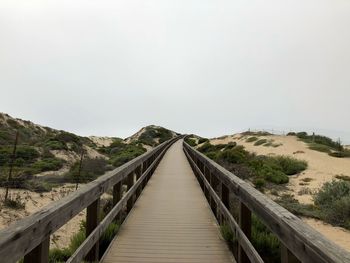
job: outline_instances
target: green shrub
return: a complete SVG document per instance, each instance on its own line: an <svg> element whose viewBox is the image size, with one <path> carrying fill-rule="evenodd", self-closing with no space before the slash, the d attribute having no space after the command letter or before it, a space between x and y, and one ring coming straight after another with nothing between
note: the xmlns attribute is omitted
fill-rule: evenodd
<svg viewBox="0 0 350 263"><path fill-rule="evenodd" d="M100 247L102 253L102 251L104 252L108 247L110 243L114 238L119 230L119 226L116 222L112 222L107 228L105 232L103 233L101 238L100 241Z"/></svg>
<svg viewBox="0 0 350 263"><path fill-rule="evenodd" d="M203 153L206 153L214 151L219 151L225 148L228 145L224 144L213 145L209 142L207 142L205 143L198 148L198 152L199 151Z"/></svg>
<svg viewBox="0 0 350 263"><path fill-rule="evenodd" d="M339 181L333 180L332 182L328 182L323 185L316 194L314 198L315 204L320 207L323 208L327 209L327 208L332 206L335 201L339 200L344 197L350 196L350 183L345 181Z"/></svg>
<svg viewBox="0 0 350 263"><path fill-rule="evenodd" d="M233 233L231 229L228 224L224 224L220 226L220 230L221 234L225 241L230 242L234 242L234 240L235 238Z"/></svg>
<svg viewBox="0 0 350 263"><path fill-rule="evenodd" d="M330 149L340 152L344 150L343 146L342 146L340 141L335 141L328 137L320 135L312 134L314 135L309 135L305 132L300 132L296 134L298 138L306 143L311 144L311 149L324 152L328 152L327 147L323 147L320 145L327 146L329 150Z"/></svg>
<svg viewBox="0 0 350 263"><path fill-rule="evenodd" d="M283 207L295 215L300 216L310 217L312 218L321 219L321 214L318 208L313 205L309 204L300 204L293 196L288 194L284 194L276 200L275 201Z"/></svg>
<svg viewBox="0 0 350 263"><path fill-rule="evenodd" d="M65 176L68 181L76 183L84 183L89 182L94 180L99 176L104 174L108 169L107 167L108 163L105 159L101 158L84 158L82 164L80 173L80 177L79 174L79 166L80 162L78 162L74 163L70 170Z"/></svg>
<svg viewBox="0 0 350 263"><path fill-rule="evenodd" d="M273 160L280 166L283 172L284 173L288 175L294 175L299 173L307 169L308 165L306 161L302 161L291 157L283 156L278 156L276 157L269 157Z"/></svg>
<svg viewBox="0 0 350 263"><path fill-rule="evenodd" d="M209 139L205 138L199 138L198 143L199 144L206 143L204 142L209 142Z"/></svg>
<svg viewBox="0 0 350 263"><path fill-rule="evenodd" d="M316 206L318 206L321 211L322 218L327 222L331 224L343 227L350 229L350 182L346 181L337 181L333 180L335 181L325 183L314 196L314 201Z"/></svg>
<svg viewBox="0 0 350 263"><path fill-rule="evenodd" d="M218 153L218 157L217 158L226 162L233 163L233 164L244 163L246 160L249 154L242 146L237 146L237 147L227 150L225 150L221 152Z"/></svg>
<svg viewBox="0 0 350 263"><path fill-rule="evenodd" d="M252 136L254 137L248 137L250 138L246 139L246 142L251 143L249 142L254 142L258 140L258 137Z"/></svg>
<svg viewBox="0 0 350 263"><path fill-rule="evenodd" d="M196 146L197 144L195 140L190 138L187 138L185 139L186 143L187 143L192 147Z"/></svg>
<svg viewBox="0 0 350 263"><path fill-rule="evenodd" d="M64 163L64 161L60 159L54 158L45 158L34 163L32 167L34 169L38 172L52 171L56 171L62 168Z"/></svg>
<svg viewBox="0 0 350 263"><path fill-rule="evenodd" d="M254 184L257 189L261 189L265 186L265 182L266 183L264 179L260 178L255 178L253 181Z"/></svg>
<svg viewBox="0 0 350 263"><path fill-rule="evenodd" d="M71 251L67 248L60 249L58 248L52 248L54 249L50 249L49 256L49 263L56 263L65 262L70 258L72 254Z"/></svg>
<svg viewBox="0 0 350 263"><path fill-rule="evenodd" d="M262 222L257 216L253 214L252 217L252 232L251 241L253 245L261 256L265 262L271 262L275 263L280 262L280 243L278 239Z"/></svg>
<svg viewBox="0 0 350 263"><path fill-rule="evenodd" d="M259 146L263 144L267 143L267 139L261 139L257 141L253 144L256 146Z"/></svg>
<svg viewBox="0 0 350 263"><path fill-rule="evenodd" d="M20 195L17 195L16 198L13 198L9 197L8 199L4 200L4 206L5 206L12 209L20 210L25 208L25 204L21 199Z"/></svg>
<svg viewBox="0 0 350 263"><path fill-rule="evenodd" d="M289 182L289 179L287 175L280 171L268 165L264 164L261 168L262 169L257 170L258 177L259 176L263 178L267 181L277 184L284 184Z"/></svg>
<svg viewBox="0 0 350 263"><path fill-rule="evenodd" d="M229 150L234 148L238 145L237 144L236 142L232 142L228 143L225 147L224 150Z"/></svg>
<svg viewBox="0 0 350 263"><path fill-rule="evenodd" d="M328 147L330 146L314 143L310 143L309 145L309 149L313 150L327 153L331 153L331 147Z"/></svg>
<svg viewBox="0 0 350 263"><path fill-rule="evenodd" d="M349 181L350 183L350 176L342 175L337 175L334 177L340 180Z"/></svg>
<svg viewBox="0 0 350 263"><path fill-rule="evenodd" d="M80 228L78 232L71 237L69 247L70 252L73 254L79 247L84 241L86 237L86 223L85 221L81 221L80 226Z"/></svg>
<svg viewBox="0 0 350 263"><path fill-rule="evenodd" d="M330 156L338 158L345 158L350 157L350 152L346 151L336 151L338 152L333 152L329 153Z"/></svg>
<svg viewBox="0 0 350 263"><path fill-rule="evenodd" d="M111 159L111 163L116 167L120 166L128 162L142 154L146 152L146 149L138 147L134 147L130 146L117 155L113 155Z"/></svg>
<svg viewBox="0 0 350 263"><path fill-rule="evenodd" d="M45 147L50 150L68 150L68 149L67 145L63 142L52 139L49 140L44 143L44 145Z"/></svg>

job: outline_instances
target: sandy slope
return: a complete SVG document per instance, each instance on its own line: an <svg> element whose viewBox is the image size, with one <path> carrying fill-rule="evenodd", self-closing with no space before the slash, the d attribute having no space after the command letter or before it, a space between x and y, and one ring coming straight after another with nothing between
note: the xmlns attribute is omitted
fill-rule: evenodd
<svg viewBox="0 0 350 263"><path fill-rule="evenodd" d="M90 136L89 139L93 141L98 147L107 147L112 144L114 140L112 139L114 138L108 137L102 137L94 136Z"/></svg>
<svg viewBox="0 0 350 263"><path fill-rule="evenodd" d="M38 211L42 208L50 203L61 199L74 191L75 191L75 185L71 184L67 184L60 187L55 188L50 192L40 194L26 190L10 190L10 193L13 199L18 195L20 195L21 199L25 204L25 209L20 210L16 210L10 209L4 207L0 207L0 229L5 228L14 222L17 221ZM85 219L85 210L84 210L76 216L60 229L54 233L51 237L51 246L60 248L65 247L69 244L71 236L79 230L79 225L81 220ZM0 195L3 199L4 193L4 189L0 187Z"/></svg>
<svg viewBox="0 0 350 263"><path fill-rule="evenodd" d="M312 191L316 190L326 182L330 181L335 178L336 175L350 175L350 158L338 158L330 157L328 154L308 149L307 144L298 140L295 136L279 136L275 135L258 137L274 141L275 144L283 144L276 148L272 147L258 146L254 146L254 142L248 144L245 140L251 136L243 136L237 135L233 136L229 136L223 139L214 139L210 141L214 144L227 143L231 141L235 141L239 144L244 146L249 151L261 155L284 155L307 161L309 166L307 170L301 174L296 176L292 176L288 186L294 193L298 193L303 188L307 187ZM312 203L312 196L310 195L296 195L296 198L303 203ZM306 185L300 185L306 177L313 179Z"/></svg>
<svg viewBox="0 0 350 263"><path fill-rule="evenodd" d="M301 174L290 177L290 181L287 186L291 193L302 203L311 203L313 202L311 194L322 186L326 182L332 181L336 176L341 174L350 176L350 158L343 159L331 157L328 154L308 149L307 145L293 136L280 136L276 135L266 136L260 136L259 139L273 140L273 143L277 144L281 144L281 146L277 147L254 146L254 142L247 144L246 139L252 136L242 136L239 134L231 136L227 136L211 140L212 144L228 143L234 141L243 146L249 151L261 155L282 155L291 156L308 162L308 169ZM337 228L317 220L305 219L304 221L335 242L347 249L350 250L350 232L341 228ZM302 181L306 178L311 178L311 182L306 183ZM299 190L306 191L311 193L301 194Z"/></svg>

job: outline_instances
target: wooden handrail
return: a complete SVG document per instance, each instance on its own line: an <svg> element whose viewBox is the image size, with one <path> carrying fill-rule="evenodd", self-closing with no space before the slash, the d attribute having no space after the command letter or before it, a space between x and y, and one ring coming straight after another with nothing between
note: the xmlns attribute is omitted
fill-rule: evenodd
<svg viewBox="0 0 350 263"><path fill-rule="evenodd" d="M163 143L152 150L109 172L88 184L82 188L68 196L56 202L50 204L34 214L15 223L7 228L0 231L0 256L1 262L11 263L16 262L24 257L25 262L47 262L49 245L47 241L52 234L81 211L86 208L92 207L102 194L113 187L119 186L130 174L135 173L140 169L149 175L149 171L153 172L155 168L152 164L156 163L167 148L181 137L177 137ZM119 208L125 202L123 201L116 204ZM94 229L91 228L90 235L94 235ZM87 213L87 222L92 217ZM117 188L113 192L118 193ZM135 196L135 192L130 196ZM128 200L135 199L129 197ZM94 240L96 244L99 240Z"/></svg>
<svg viewBox="0 0 350 263"><path fill-rule="evenodd" d="M284 250L282 253L282 262L291 262L320 263L332 262L341 263L350 262L350 253L337 245L306 224L301 220L247 183L239 178L184 142L184 150L189 159L196 174L200 174L199 179L201 185L206 184L209 180L204 181L205 173L209 173L210 180L217 180L232 193L237 197L241 204L243 211L248 209L248 217L246 221L243 217L243 221L250 222L250 211L258 216L264 223L279 239ZM228 215L225 209L220 209L220 213ZM223 199L222 196L219 205L222 208ZM243 232L247 231L242 228L248 228L241 225ZM236 226L231 225L233 232ZM242 247L248 244L241 243ZM239 259L239 261L244 262L244 260ZM242 259L245 256L241 255Z"/></svg>
<svg viewBox="0 0 350 263"><path fill-rule="evenodd" d="M205 177L205 176L199 168L195 163L191 156L185 151L187 157L190 162L191 166L195 173L197 175L200 177L211 197L215 202L217 207L223 214L231 228L236 234L238 242L241 244L248 256L248 257L252 263L262 263L264 262L249 240L236 221L230 212L221 199L210 184L210 183Z"/></svg>

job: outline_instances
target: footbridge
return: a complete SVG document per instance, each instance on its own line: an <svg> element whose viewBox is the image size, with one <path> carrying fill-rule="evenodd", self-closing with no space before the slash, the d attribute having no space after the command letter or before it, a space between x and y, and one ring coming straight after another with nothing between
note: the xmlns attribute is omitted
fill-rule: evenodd
<svg viewBox="0 0 350 263"><path fill-rule="evenodd" d="M259 263L265 261L252 244L252 216L259 218L268 229L275 234L280 243L281 263L303 262L307 263L350 262L350 253L339 247L250 185L214 162L184 142L182 135L164 143L118 168L102 176L65 198L49 205L37 213L14 224L0 232L0 262L9 263L22 260L26 263L49 263L50 236L80 212L86 208L86 239L66 262L102 262L106 263L123 262L250 262ZM112 222L121 222L121 228L105 252L100 252L100 241L103 234ZM105 217L100 219L101 197L106 191L113 194L113 207ZM225 241L222 235L223 229L232 236L230 242Z"/></svg>

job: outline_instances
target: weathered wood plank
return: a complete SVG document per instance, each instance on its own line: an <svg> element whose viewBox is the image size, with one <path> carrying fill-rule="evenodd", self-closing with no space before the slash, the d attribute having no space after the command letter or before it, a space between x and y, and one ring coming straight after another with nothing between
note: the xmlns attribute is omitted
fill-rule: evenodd
<svg viewBox="0 0 350 263"><path fill-rule="evenodd" d="M244 204L254 213L259 216L267 227L278 236L278 237L301 262L320 263L336 262L339 263L350 262L350 253L337 245L307 225L297 217L279 205L233 174L214 162L198 151L190 147L188 144L184 143L185 150L189 151L191 155L195 155L209 169L211 173L217 176L237 197Z"/></svg>

